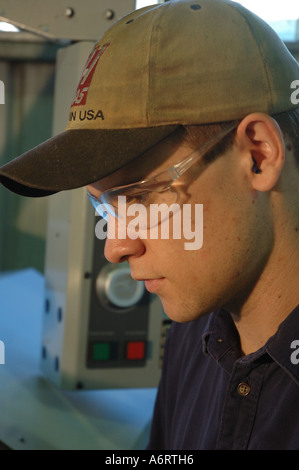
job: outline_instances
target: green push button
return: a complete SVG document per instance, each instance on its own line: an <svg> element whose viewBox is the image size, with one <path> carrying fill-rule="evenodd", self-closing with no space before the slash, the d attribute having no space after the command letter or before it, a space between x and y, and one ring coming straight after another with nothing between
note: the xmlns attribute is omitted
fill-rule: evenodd
<svg viewBox="0 0 299 470"><path fill-rule="evenodd" d="M101 342L93 345L93 359L98 361L102 361L109 360L110 358L110 344L105 342Z"/></svg>

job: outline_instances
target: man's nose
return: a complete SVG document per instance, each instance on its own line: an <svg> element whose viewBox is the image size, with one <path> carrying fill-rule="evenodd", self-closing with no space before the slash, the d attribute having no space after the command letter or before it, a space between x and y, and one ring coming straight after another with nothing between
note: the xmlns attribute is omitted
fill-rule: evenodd
<svg viewBox="0 0 299 470"><path fill-rule="evenodd" d="M110 238L106 238L104 253L107 260L112 263L120 263L129 260L130 257L137 257L142 255L145 250L145 246L142 240L138 238L136 239L132 239L127 236L125 239Z"/></svg>

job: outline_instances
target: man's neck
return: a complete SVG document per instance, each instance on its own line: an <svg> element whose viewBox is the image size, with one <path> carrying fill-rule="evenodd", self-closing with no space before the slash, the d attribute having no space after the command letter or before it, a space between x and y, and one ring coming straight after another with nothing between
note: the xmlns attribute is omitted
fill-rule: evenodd
<svg viewBox="0 0 299 470"><path fill-rule="evenodd" d="M292 255L289 253L284 256L280 254L278 257L272 257L263 272L247 300L238 311L231 314L240 336L241 347L244 355L250 354L264 345L267 341L277 330L279 326L299 303L299 291L298 287L299 275L299 253L292 250Z"/></svg>

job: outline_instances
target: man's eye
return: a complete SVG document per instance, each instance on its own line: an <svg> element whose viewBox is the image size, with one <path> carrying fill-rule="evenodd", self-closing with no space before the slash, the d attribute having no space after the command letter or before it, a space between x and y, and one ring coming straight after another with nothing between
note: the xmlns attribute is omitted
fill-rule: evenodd
<svg viewBox="0 0 299 470"><path fill-rule="evenodd" d="M127 195L127 199L126 200L127 204L147 204L150 200L150 193L148 192L140 192L132 195Z"/></svg>

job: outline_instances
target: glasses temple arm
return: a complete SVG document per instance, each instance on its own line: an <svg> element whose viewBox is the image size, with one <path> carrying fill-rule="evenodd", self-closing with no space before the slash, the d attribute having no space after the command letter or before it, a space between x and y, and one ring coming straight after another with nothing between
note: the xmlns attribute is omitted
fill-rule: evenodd
<svg viewBox="0 0 299 470"><path fill-rule="evenodd" d="M192 154L188 156L182 161L168 169L168 172L171 178L176 179L182 175L186 171L195 163L195 161L201 157L209 151L212 150L215 145L219 142L235 128L236 128L236 124L234 123L219 134L218 134L216 138L209 141L204 144L199 148L192 152ZM195 151L196 152L200 150L201 151L194 155Z"/></svg>

